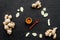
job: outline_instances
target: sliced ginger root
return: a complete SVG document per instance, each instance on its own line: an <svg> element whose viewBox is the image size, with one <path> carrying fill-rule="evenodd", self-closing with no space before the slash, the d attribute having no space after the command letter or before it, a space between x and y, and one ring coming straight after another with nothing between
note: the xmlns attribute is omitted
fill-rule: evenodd
<svg viewBox="0 0 60 40"><path fill-rule="evenodd" d="M57 37L56 33L57 27L56 27L52 29L48 29L45 33L45 36L49 36L49 37L53 36L53 39L56 39L56 35Z"/></svg>
<svg viewBox="0 0 60 40"><path fill-rule="evenodd" d="M41 8L41 2L38 0L38 1L32 4L32 8Z"/></svg>
<svg viewBox="0 0 60 40"><path fill-rule="evenodd" d="M10 15L6 14L4 18L6 20L3 22L4 28L6 30L7 34L10 34L8 35L12 34L12 29L14 28L15 24L15 23L11 21L12 17L12 15Z"/></svg>

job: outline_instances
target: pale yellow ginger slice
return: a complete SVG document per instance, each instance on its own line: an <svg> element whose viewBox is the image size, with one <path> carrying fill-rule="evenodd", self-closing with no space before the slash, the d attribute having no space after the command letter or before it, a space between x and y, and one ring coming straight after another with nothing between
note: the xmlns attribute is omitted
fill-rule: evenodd
<svg viewBox="0 0 60 40"><path fill-rule="evenodd" d="M30 33L31 32L27 32L25 36L26 37L28 37Z"/></svg>
<svg viewBox="0 0 60 40"><path fill-rule="evenodd" d="M48 13L44 13L44 15L42 16L47 17L48 15Z"/></svg>
<svg viewBox="0 0 60 40"><path fill-rule="evenodd" d="M39 34L39 38L43 38L43 35L41 34Z"/></svg>
<svg viewBox="0 0 60 40"><path fill-rule="evenodd" d="M24 10L24 8L22 7L20 7L20 11L23 12Z"/></svg>
<svg viewBox="0 0 60 40"><path fill-rule="evenodd" d="M16 18L17 18L21 15L20 14L18 11L16 14Z"/></svg>
<svg viewBox="0 0 60 40"><path fill-rule="evenodd" d="M47 24L48 22L48 26L52 25L50 24L50 20L49 18Z"/></svg>
<svg viewBox="0 0 60 40"><path fill-rule="evenodd" d="M33 36L37 36L37 33L32 33Z"/></svg>

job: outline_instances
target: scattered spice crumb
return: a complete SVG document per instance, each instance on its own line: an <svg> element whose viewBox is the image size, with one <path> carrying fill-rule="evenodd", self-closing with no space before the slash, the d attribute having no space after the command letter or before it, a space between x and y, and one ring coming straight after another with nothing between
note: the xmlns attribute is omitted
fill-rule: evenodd
<svg viewBox="0 0 60 40"><path fill-rule="evenodd" d="M21 9L17 9L18 13L20 10Z"/></svg>
<svg viewBox="0 0 60 40"><path fill-rule="evenodd" d="M43 11L46 11L46 8L43 8Z"/></svg>

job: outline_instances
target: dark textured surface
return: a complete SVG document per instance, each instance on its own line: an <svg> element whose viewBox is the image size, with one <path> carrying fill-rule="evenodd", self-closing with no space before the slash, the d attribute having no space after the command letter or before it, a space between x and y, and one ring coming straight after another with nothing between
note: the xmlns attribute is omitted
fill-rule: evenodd
<svg viewBox="0 0 60 40"><path fill-rule="evenodd" d="M44 36L44 33L47 29L55 27L58 27L57 34L57 39L55 40L60 40L60 0L41 0L42 4L43 7L40 9L32 9L31 6L32 3L38 1L36 0L0 0L0 40L54 40L51 38L43 36L43 38L41 39L37 36L38 37L34 37L30 34L26 39L25 34L28 32L32 32L30 33L35 32L38 34L42 33ZM6 32L4 30L2 22L4 21L4 15L7 14L11 14L13 17L12 22L13 20L16 24L15 29L13 31L12 35L10 35L10 36L6 34ZM40 23L38 24L30 31L29 31L28 27L29 29L29 25L26 25L25 22L26 17L31 17L33 19L33 23L35 19L38 18L40 19ZM47 18L45 18L40 14L40 12L44 6L45 7L47 8L47 13L48 11L49 15ZM24 12L22 13L21 14L19 18L16 18L15 15L17 11L16 10L20 7L23 6L24 8ZM51 25L50 28L47 24L47 19L50 18L51 20Z"/></svg>

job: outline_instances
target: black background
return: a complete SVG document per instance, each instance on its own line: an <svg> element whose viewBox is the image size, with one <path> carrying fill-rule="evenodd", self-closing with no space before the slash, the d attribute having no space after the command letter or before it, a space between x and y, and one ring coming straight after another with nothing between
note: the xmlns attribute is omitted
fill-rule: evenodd
<svg viewBox="0 0 60 40"><path fill-rule="evenodd" d="M37 1L38 0L0 0L0 40L53 40L51 36L51 38L47 37L44 36L44 32L48 29L51 28L58 27L57 32L57 39L55 40L60 40L60 0L40 0L42 3L42 8L40 9L33 9L31 8L31 4ZM2 23L4 20L5 13L6 14L11 14L13 17L12 22L13 20L16 24L15 29L13 29L13 31L12 35L9 36L5 31L3 27L4 27ZM39 20L40 18L40 23L35 26L31 31L28 29L30 25L26 25L25 20L27 17L31 17L33 20L33 24L34 22L34 20L38 18ZM31 32L29 33L36 32L38 34L42 33L43 34L43 38L41 39L37 36L38 37L34 37L30 34L26 39L25 35L27 32ZM17 13L17 9L21 7L22 5L24 8L24 12L22 13L21 14L18 19L17 17L16 19L15 14ZM45 7L47 8L47 12L49 13L49 16L45 18L40 14L42 13L40 13L44 6ZM47 19L50 18L51 20L51 26L48 26L47 23Z"/></svg>

